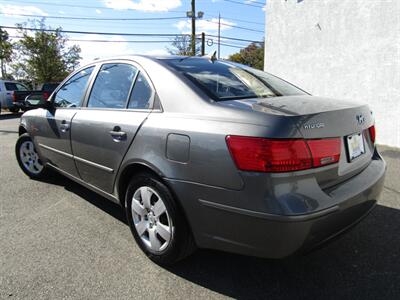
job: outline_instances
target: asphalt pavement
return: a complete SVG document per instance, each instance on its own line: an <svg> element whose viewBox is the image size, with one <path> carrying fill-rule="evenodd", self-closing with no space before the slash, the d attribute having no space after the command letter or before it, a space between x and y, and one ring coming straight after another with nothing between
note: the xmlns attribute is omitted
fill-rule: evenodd
<svg viewBox="0 0 400 300"><path fill-rule="evenodd" d="M44 182L28 179L18 167L14 152L19 116L1 113L0 118L0 299L217 299L230 297L240 299L400 299L400 153L398 149L380 146L380 150L388 164L388 169L385 187L376 209L362 222L353 229L327 245L307 255L284 260L268 260L230 254L208 250L199 250L194 255L170 268L161 268L146 258L135 244L120 207L71 181L56 174Z"/></svg>

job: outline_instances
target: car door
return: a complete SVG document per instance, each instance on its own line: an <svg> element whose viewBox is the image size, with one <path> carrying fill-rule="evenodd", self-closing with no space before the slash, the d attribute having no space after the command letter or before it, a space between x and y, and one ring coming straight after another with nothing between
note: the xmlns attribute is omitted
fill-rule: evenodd
<svg viewBox="0 0 400 300"><path fill-rule="evenodd" d="M35 141L43 157L47 159L50 164L76 177L79 177L73 158L70 139L71 135L71 120L79 110L83 101L91 76L96 66L92 66L79 71L70 77L56 92L52 99L53 103L53 108L48 110L40 109L40 115L34 125L34 135Z"/></svg>
<svg viewBox="0 0 400 300"><path fill-rule="evenodd" d="M116 174L124 156L132 142L138 130L151 111L152 104L154 97L154 90L150 85L148 80L138 66L124 61L103 63L98 73L86 101L86 106L76 113L72 123L72 148L77 168L82 179L86 182L97 187L106 192L112 193Z"/></svg>

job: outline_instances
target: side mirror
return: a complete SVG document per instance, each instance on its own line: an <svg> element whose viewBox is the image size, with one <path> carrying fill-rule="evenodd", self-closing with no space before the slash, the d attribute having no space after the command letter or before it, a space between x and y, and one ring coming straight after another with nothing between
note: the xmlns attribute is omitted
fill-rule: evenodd
<svg viewBox="0 0 400 300"><path fill-rule="evenodd" d="M28 110L32 109L41 108L49 110L53 108L53 103L51 97L47 99L44 98L43 94L35 94L33 93L25 98L25 109Z"/></svg>

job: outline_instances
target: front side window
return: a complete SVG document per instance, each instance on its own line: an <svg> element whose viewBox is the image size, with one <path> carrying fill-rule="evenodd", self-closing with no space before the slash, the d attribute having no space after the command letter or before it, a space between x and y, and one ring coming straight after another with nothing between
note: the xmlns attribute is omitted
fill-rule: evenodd
<svg viewBox="0 0 400 300"><path fill-rule="evenodd" d="M54 106L57 107L66 108L79 107L86 90L87 84L91 74L94 70L94 66L81 70L81 71L77 73L68 80L58 91L55 96L54 101Z"/></svg>
<svg viewBox="0 0 400 300"><path fill-rule="evenodd" d="M153 92L149 83L143 75L142 73L139 73L131 94L128 108L135 109L149 109L150 107Z"/></svg>
<svg viewBox="0 0 400 300"><path fill-rule="evenodd" d="M110 108L114 109L125 108L133 81L138 71L134 66L126 64L116 63L110 63L108 64L104 64L101 68L93 86L88 102L88 107L97 108Z"/></svg>

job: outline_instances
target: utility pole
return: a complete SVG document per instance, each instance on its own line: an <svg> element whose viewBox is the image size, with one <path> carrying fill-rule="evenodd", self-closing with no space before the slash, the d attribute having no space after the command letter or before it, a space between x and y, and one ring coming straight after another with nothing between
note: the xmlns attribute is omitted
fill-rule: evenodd
<svg viewBox="0 0 400 300"><path fill-rule="evenodd" d="M220 39L221 23L221 16L219 12L218 30L218 59L220 59Z"/></svg>
<svg viewBox="0 0 400 300"><path fill-rule="evenodd" d="M195 8L195 0L191 0L191 11L192 29L192 35L191 39L192 55L195 56L196 54L196 34L195 23L196 19Z"/></svg>
<svg viewBox="0 0 400 300"><path fill-rule="evenodd" d="M206 33L202 32L201 37L201 55L204 56L205 54L205 34Z"/></svg>
<svg viewBox="0 0 400 300"><path fill-rule="evenodd" d="M195 0L191 0L191 10L189 11L187 11L186 16L189 18L191 18L192 29L191 38L191 51L193 56L197 55L196 54L196 30L195 23L197 18L201 19L204 15L204 12L200 11L199 11L196 16L195 5Z"/></svg>

